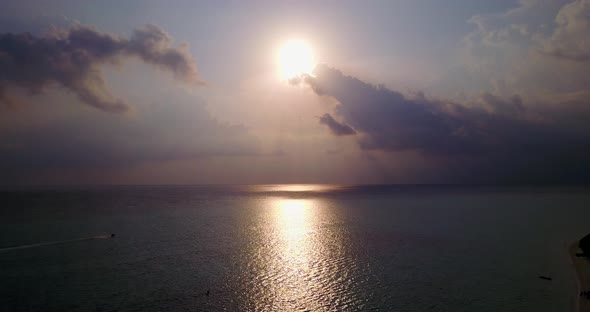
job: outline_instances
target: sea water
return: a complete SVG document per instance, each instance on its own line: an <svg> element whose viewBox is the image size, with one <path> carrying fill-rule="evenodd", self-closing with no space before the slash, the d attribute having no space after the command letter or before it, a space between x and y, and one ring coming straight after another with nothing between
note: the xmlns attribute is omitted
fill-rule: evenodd
<svg viewBox="0 0 590 312"><path fill-rule="evenodd" d="M391 186L266 185L262 186L215 186L107 187L0 191L0 311L467 311L572 311L576 294L574 277L567 254L567 245L590 232L590 194L586 188L527 187ZM551 276L551 281L539 279L540 275Z"/></svg>

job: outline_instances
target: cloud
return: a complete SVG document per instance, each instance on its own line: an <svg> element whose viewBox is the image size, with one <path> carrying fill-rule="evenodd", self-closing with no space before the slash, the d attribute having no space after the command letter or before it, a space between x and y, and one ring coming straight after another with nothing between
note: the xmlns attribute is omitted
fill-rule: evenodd
<svg viewBox="0 0 590 312"><path fill-rule="evenodd" d="M344 124L350 125L359 135L359 144L362 149L395 152L416 151L433 161L445 163L446 176L462 182L487 178L494 181L501 180L529 179L533 181L576 180L590 181L590 131L569 126L566 120L552 119L550 112L535 111L521 96L515 95L506 99L489 93L484 93L468 103L459 103L428 97L421 93L406 95L382 86L375 86L354 77L345 75L339 70L320 64L314 72L314 76L308 76L303 79L318 95L332 97L338 101L335 111ZM559 111L568 110L560 106ZM589 117L586 110L584 118Z"/></svg>
<svg viewBox="0 0 590 312"><path fill-rule="evenodd" d="M544 94L550 96L555 93L571 93L589 89L590 75L590 40L587 35L590 31L590 0L520 0L519 6L502 13L475 15L467 21L476 28L464 37L460 58L464 71L447 80L454 82L457 87L462 88L467 85L478 85L484 89L500 87L494 91L506 96L516 93L529 97Z"/></svg>
<svg viewBox="0 0 590 312"><path fill-rule="evenodd" d="M135 115L131 118L98 114L81 110L72 114L64 114L44 107L14 112L15 122L5 121L5 125L0 132L0 172L4 172L0 180L0 184L10 184L12 179L18 178L34 183L36 175L40 172L55 170L113 170L131 168L148 164L157 166L163 163L211 158L234 158L259 154L256 140L243 125L228 124L217 120L207 112L204 103L191 97L179 95L174 99L174 105L167 105L171 98L167 95L152 95L154 102L150 105L139 106ZM26 117L27 123L18 122L19 116L22 121Z"/></svg>
<svg viewBox="0 0 590 312"><path fill-rule="evenodd" d="M550 37L543 41L543 51L549 55L559 58L573 61L582 62L590 61L590 0L577 0L563 6L559 11L555 19L556 27Z"/></svg>
<svg viewBox="0 0 590 312"><path fill-rule="evenodd" d="M400 93L381 86L374 86L351 76L347 76L338 70L324 65L319 65L314 72L315 76L308 76L305 80L318 95L325 95L333 97L340 103L336 109L337 115L341 116L344 122L364 135L361 141L361 148L368 149L401 150L408 149L425 149L449 152L451 148L465 148L468 144L457 144L466 140L464 134L469 125L462 122L451 115L441 114L435 110L436 106L424 98L409 99Z"/></svg>
<svg viewBox="0 0 590 312"><path fill-rule="evenodd" d="M8 33L0 34L0 102L13 102L7 94L7 87L20 87L33 94L38 94L54 84L71 91L84 103L106 112L119 113L128 111L129 105L112 94L104 81L100 67L104 64L116 64L127 57L136 57L149 64L172 73L176 79L186 83L201 85L203 81L198 76L195 62L184 46L176 47L172 46L172 40L163 30L151 24L135 30L129 39L115 35L101 32L89 26L77 25L68 29L57 31L41 36L35 36L29 33Z"/></svg>
<svg viewBox="0 0 590 312"><path fill-rule="evenodd" d="M356 132L353 128L348 125L339 122L334 119L330 114L327 113L319 117L319 123L327 126L334 135L341 136L348 135L352 135L356 134Z"/></svg>

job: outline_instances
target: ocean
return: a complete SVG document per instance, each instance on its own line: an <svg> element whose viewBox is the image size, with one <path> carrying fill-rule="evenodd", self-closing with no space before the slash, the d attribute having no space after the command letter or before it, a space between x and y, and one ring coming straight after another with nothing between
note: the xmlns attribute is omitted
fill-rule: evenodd
<svg viewBox="0 0 590 312"><path fill-rule="evenodd" d="M567 253L567 246L590 231L590 193L587 188L572 187L402 186L261 185L235 185L231 186L135 186L10 190L0 191L0 311L480 311L573 311L576 294L575 276ZM539 275L550 276L552 281L540 279Z"/></svg>

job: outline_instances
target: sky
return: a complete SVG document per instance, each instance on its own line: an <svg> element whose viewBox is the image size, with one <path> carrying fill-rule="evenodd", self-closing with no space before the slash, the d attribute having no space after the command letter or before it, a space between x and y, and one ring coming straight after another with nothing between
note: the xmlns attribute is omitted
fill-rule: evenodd
<svg viewBox="0 0 590 312"><path fill-rule="evenodd" d="M281 1L64 1L0 1L0 186L51 185L307 183L364 184L389 183L484 184L577 184L590 182L590 0L509 0ZM313 52L314 70L286 78L281 76L280 49L292 41L303 42Z"/></svg>

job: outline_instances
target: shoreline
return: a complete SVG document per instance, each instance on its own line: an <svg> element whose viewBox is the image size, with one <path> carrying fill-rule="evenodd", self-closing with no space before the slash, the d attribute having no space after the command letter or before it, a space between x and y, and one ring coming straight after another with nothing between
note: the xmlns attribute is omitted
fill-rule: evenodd
<svg viewBox="0 0 590 312"><path fill-rule="evenodd" d="M590 290L590 259L582 257L576 257L576 254L579 250L578 246L579 240L570 245L569 250L569 254L575 271L577 283L577 290L575 294L576 302L574 311L579 312L590 312L590 300L585 297L580 296L580 292Z"/></svg>

